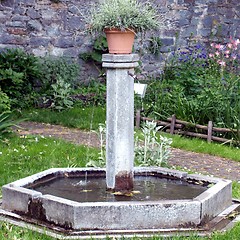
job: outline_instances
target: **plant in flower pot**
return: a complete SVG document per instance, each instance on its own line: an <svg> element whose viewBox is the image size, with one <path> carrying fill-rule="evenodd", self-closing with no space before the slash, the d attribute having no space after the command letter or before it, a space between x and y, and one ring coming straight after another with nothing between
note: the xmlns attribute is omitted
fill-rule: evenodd
<svg viewBox="0 0 240 240"><path fill-rule="evenodd" d="M105 32L107 38L109 53L116 54L128 54L132 52L132 48L134 40L136 33L141 32L145 32L149 30L156 30L159 26L159 17L154 7L147 1L143 2L139 2L138 0L103 0L97 5L91 8L90 12L89 21L89 30L97 33L101 32Z"/></svg>

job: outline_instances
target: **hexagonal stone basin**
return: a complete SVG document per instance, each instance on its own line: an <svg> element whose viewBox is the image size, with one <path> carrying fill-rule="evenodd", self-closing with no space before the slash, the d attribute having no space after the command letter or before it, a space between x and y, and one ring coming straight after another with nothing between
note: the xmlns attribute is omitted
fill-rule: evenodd
<svg viewBox="0 0 240 240"><path fill-rule="evenodd" d="M50 169L19 180L3 186L2 191L2 209L26 217L42 224L46 223L49 226L55 226L70 230L81 231L117 231L127 230L132 231L145 230L143 231L171 228L187 228L200 226L217 216L232 204L231 181L222 179L209 177L163 168L134 168L134 174L136 181L133 195L129 197L125 196L118 196L112 193L106 193L105 179L105 169L83 168L62 168ZM74 193L66 193L66 190L70 190L70 185L81 199L70 196ZM56 185L64 186L65 182L67 179L67 184L64 190L57 194ZM169 185L175 184L174 190L168 192ZM143 194L137 194L138 190ZM143 190L146 184L147 188Z"/></svg>
<svg viewBox="0 0 240 240"><path fill-rule="evenodd" d="M106 190L106 180L104 176L100 177L87 176L87 173L85 177L60 176L57 178L44 181L40 180L26 187L27 188L40 192L45 195L48 194L59 197L78 202L103 202L126 201L146 201L167 200L188 199L192 199L204 192L209 184L201 182L197 184L191 183L187 181L170 179L154 176L135 176L134 181L134 190L131 192L117 192L113 193Z"/></svg>

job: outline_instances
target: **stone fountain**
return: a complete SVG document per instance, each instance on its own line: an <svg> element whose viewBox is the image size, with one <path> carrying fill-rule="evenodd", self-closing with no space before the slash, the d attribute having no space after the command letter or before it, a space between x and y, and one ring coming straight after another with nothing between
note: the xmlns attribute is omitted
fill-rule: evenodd
<svg viewBox="0 0 240 240"><path fill-rule="evenodd" d="M2 189L2 201L0 215L1 219L29 227L41 232L41 227L48 227L46 233L51 235L64 233L65 239L73 237L84 238L112 236L119 236L124 235L128 236L139 235L143 236L157 234L167 235L181 232L198 231L203 233L215 228L218 222L225 226L229 224L224 219L234 210L239 209L239 202L233 201L231 191L231 181L227 180L156 167L134 168L134 80L132 76L139 60L138 55L134 54L121 55L105 54L103 58L103 65L107 70L107 138L106 147L107 164L106 169L84 168L62 168L50 169L5 185ZM173 189L169 189L168 184L177 184ZM138 191L138 181L141 186Z"/></svg>

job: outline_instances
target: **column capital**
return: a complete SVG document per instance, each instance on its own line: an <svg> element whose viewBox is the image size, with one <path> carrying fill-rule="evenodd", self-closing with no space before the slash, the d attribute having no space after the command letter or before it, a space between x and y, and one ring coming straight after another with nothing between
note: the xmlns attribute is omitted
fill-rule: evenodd
<svg viewBox="0 0 240 240"><path fill-rule="evenodd" d="M139 56L138 54L103 54L102 57L102 66L106 68L134 68L138 66Z"/></svg>

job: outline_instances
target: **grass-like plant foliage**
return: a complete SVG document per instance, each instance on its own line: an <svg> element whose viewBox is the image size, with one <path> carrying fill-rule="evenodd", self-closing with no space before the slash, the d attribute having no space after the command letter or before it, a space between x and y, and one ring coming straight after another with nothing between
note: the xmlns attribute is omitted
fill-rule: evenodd
<svg viewBox="0 0 240 240"><path fill-rule="evenodd" d="M140 2L136 0L103 0L99 5L95 5L90 11L90 15L88 21L89 25L89 29L93 31L100 32L104 31L104 29L108 29L117 28L122 30L131 29L137 32L142 32L153 29L157 29L159 26L159 17L155 9L148 1Z"/></svg>

